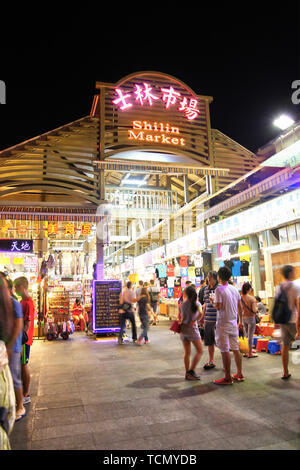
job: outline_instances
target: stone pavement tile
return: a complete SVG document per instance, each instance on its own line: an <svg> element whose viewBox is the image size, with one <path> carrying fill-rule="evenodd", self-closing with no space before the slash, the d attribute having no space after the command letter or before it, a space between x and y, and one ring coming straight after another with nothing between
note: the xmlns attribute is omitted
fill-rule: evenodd
<svg viewBox="0 0 300 470"><path fill-rule="evenodd" d="M150 437L148 438L124 440L118 442L113 440L109 443L102 443L94 438L95 440L95 445L96 449L101 450L163 450L161 439L158 437L156 438Z"/></svg>
<svg viewBox="0 0 300 470"><path fill-rule="evenodd" d="M266 430L253 432L248 434L242 434L238 436L234 436L233 438L228 439L234 446L235 450L244 449L255 449L259 447L263 447L271 445L276 445L284 440L281 435L276 433L274 430L270 429L271 430Z"/></svg>
<svg viewBox="0 0 300 470"><path fill-rule="evenodd" d="M50 439L32 441L31 449L34 450L96 450L92 434L88 433L79 435L67 436Z"/></svg>
<svg viewBox="0 0 300 470"><path fill-rule="evenodd" d="M118 408L113 406L105 408L104 406L92 405L84 405L84 409L89 422L93 422L101 420L120 419L129 416L138 416L138 412L134 408L129 401L128 408ZM114 403L111 404L114 405Z"/></svg>
<svg viewBox="0 0 300 470"><path fill-rule="evenodd" d="M63 425L84 423L87 422L87 416L84 410L84 406L76 406L70 407L58 408L43 410L36 411L35 415L34 424L34 429L38 429L57 426Z"/></svg>
<svg viewBox="0 0 300 470"><path fill-rule="evenodd" d="M90 423L76 423L78 424L72 423L74 424L62 425L58 425L51 427L35 429L32 434L31 441L36 441L52 439L57 438L63 438L67 436L71 436L80 435L84 434L91 433L92 429L91 428Z"/></svg>
<svg viewBox="0 0 300 470"><path fill-rule="evenodd" d="M38 396L35 403L35 407L36 411L40 411L42 409L60 408L78 406L83 405L79 392L71 392L69 395L65 394L48 395Z"/></svg>
<svg viewBox="0 0 300 470"><path fill-rule="evenodd" d="M298 450L300 449L299 442L297 441L283 441L275 444L271 444L266 446L260 447L254 449L252 449L256 451L265 450L270 450L268 451L274 450L272 451L281 450Z"/></svg>
<svg viewBox="0 0 300 470"><path fill-rule="evenodd" d="M257 431L262 432L265 430L268 431L272 428L266 426L259 426L255 420L246 420L241 419L237 420L230 421L230 426L228 423L221 425L220 424L216 430L217 435L226 439L236 436L240 436L241 434L245 434Z"/></svg>
<svg viewBox="0 0 300 470"><path fill-rule="evenodd" d="M206 428L200 424L198 418L192 418L194 419L178 420L161 423L157 423L148 425L148 429L152 436L156 436L164 434L177 433L181 432L184 433L187 431L191 431L193 430L197 433L201 427L201 432Z"/></svg>
<svg viewBox="0 0 300 470"><path fill-rule="evenodd" d="M162 412L150 414L147 418L148 425L160 423L164 423L181 420L186 420L191 419L191 421L194 417L194 415L190 410L178 409L173 409L175 410L170 410Z"/></svg>
<svg viewBox="0 0 300 470"><path fill-rule="evenodd" d="M144 417L140 416L128 416L122 418L97 421L93 421L88 423L92 432L95 433L101 433L104 429L108 431L119 430L128 430L128 436L130 436L130 432L132 428L138 428L140 433L140 437L145 435L150 437L153 435L149 429L143 429L148 427Z"/></svg>
<svg viewBox="0 0 300 470"><path fill-rule="evenodd" d="M38 396L47 395L53 395L65 393L67 395L69 391L75 391L79 392L76 382L70 382L66 383L60 383L44 384L40 384L38 390Z"/></svg>
<svg viewBox="0 0 300 470"><path fill-rule="evenodd" d="M191 443L180 445L175 445L170 447L166 447L165 451L166 450L187 450L185 451L194 450L205 450L209 451L216 450L231 450L230 447L230 443L226 440L222 438L214 437L213 439L209 440L200 440L196 443Z"/></svg>
<svg viewBox="0 0 300 470"><path fill-rule="evenodd" d="M41 374L39 384L43 386L51 385L54 384L75 383L75 378L73 374L67 371L68 372L62 373Z"/></svg>
<svg viewBox="0 0 300 470"><path fill-rule="evenodd" d="M300 412L298 413L293 412L295 411L286 411L288 412L280 413L276 413L272 415L267 417L267 419L271 426L282 428L300 433Z"/></svg>

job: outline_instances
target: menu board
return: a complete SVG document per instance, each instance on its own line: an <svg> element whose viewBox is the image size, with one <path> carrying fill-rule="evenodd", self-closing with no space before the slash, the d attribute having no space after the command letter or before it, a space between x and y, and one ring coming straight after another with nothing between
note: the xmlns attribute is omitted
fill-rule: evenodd
<svg viewBox="0 0 300 470"><path fill-rule="evenodd" d="M113 332L120 330L120 315L118 310L119 304L119 299L122 288L122 284L121 281L115 280L109 281L94 281L93 286L93 329L94 333Z"/></svg>

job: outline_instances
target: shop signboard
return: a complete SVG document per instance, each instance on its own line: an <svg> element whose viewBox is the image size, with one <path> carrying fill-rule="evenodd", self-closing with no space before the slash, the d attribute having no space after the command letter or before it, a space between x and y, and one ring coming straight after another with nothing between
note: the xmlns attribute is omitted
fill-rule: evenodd
<svg viewBox="0 0 300 470"><path fill-rule="evenodd" d="M177 257L188 254L192 252L204 250L205 246L205 236L204 229L200 229L196 231L166 245L166 255L168 259Z"/></svg>
<svg viewBox="0 0 300 470"><path fill-rule="evenodd" d="M213 224L207 226L207 231L208 245L211 246L226 241L244 236L253 233L257 233L291 222L300 218L300 190L296 190L247 210Z"/></svg>
<svg viewBox="0 0 300 470"><path fill-rule="evenodd" d="M93 281L93 333L119 332L120 328L119 299L122 288L122 283L118 280L110 280L106 281Z"/></svg>
<svg viewBox="0 0 300 470"><path fill-rule="evenodd" d="M0 252L21 253L33 253L33 240L17 239L0 239Z"/></svg>

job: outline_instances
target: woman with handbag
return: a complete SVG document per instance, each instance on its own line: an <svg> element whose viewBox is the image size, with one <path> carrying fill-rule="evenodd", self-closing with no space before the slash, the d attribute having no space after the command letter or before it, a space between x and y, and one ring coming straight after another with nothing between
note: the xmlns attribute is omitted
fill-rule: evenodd
<svg viewBox="0 0 300 470"><path fill-rule="evenodd" d="M200 380L200 376L195 373L195 369L203 353L203 345L201 339L197 322L201 315L201 306L199 302L197 302L197 295L196 291L191 285L185 288L183 295L183 302L180 306L179 314L180 324L180 337L182 341L184 349L184 362L186 371L185 380ZM195 356L190 367L191 353L191 344L192 342L196 350Z"/></svg>
<svg viewBox="0 0 300 470"><path fill-rule="evenodd" d="M251 284L247 282L242 285L241 299L243 314L243 323L245 330L246 336L248 339L249 350L248 354L244 354L244 357L254 358L259 356L253 352L253 337L255 330L256 326L257 306L257 301L251 293L253 292Z"/></svg>

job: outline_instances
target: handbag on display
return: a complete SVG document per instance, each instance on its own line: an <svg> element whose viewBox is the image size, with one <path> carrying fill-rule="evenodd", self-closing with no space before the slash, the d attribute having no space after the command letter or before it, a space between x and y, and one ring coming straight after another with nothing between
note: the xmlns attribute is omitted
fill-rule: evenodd
<svg viewBox="0 0 300 470"><path fill-rule="evenodd" d="M170 330L174 332L174 333L178 333L179 334L181 330L181 326L178 320L174 320L171 325Z"/></svg>

